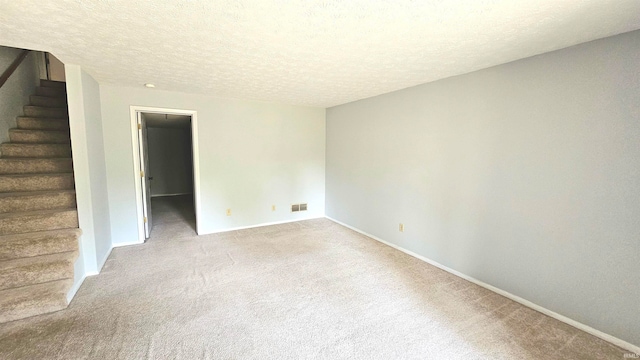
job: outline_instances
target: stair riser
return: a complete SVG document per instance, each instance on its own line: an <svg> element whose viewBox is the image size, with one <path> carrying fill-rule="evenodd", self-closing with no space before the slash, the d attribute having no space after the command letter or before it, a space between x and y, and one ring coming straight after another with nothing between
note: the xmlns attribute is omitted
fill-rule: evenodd
<svg viewBox="0 0 640 360"><path fill-rule="evenodd" d="M18 143L58 143L62 144L70 142L70 136L68 132L64 131L43 131L39 130L21 131L16 131L10 130L9 134L11 142Z"/></svg>
<svg viewBox="0 0 640 360"><path fill-rule="evenodd" d="M19 129L32 130L69 130L69 124L68 120L64 119L50 119L34 118L24 117L22 118L18 118L17 122L17 126Z"/></svg>
<svg viewBox="0 0 640 360"><path fill-rule="evenodd" d="M28 106L24 106L24 115L28 117L38 117L59 118L66 118L68 117L66 109L40 107Z"/></svg>
<svg viewBox="0 0 640 360"><path fill-rule="evenodd" d="M0 241L0 261L12 260L13 259L58 253L76 251L78 247L78 242L77 235L73 234L66 234L64 235L36 236L26 239L19 239L12 241Z"/></svg>
<svg viewBox="0 0 640 360"><path fill-rule="evenodd" d="M71 157L71 149L69 145L59 144L12 144L6 143L1 145L0 146L0 151L3 157L12 158L18 157L22 158L26 157L28 158L32 157L37 158L64 158Z"/></svg>
<svg viewBox="0 0 640 360"><path fill-rule="evenodd" d="M25 196L12 196L0 197L0 213L26 211L43 210L65 208L75 208L76 206L75 193L61 192L59 193L42 194Z"/></svg>
<svg viewBox="0 0 640 360"><path fill-rule="evenodd" d="M36 315L48 313L64 309L67 305L66 294L73 285L73 279L66 279L53 282L0 291L0 323L21 319Z"/></svg>
<svg viewBox="0 0 640 360"><path fill-rule="evenodd" d="M53 262L32 264L26 266L0 270L0 290L44 283L51 281L73 278L74 272L74 266L73 261L63 260Z"/></svg>
<svg viewBox="0 0 640 360"><path fill-rule="evenodd" d="M38 176L38 175L23 177L6 177L0 176L0 192L30 191L51 190L72 190L74 187L74 182L73 177L70 173L69 175L49 176Z"/></svg>
<svg viewBox="0 0 640 360"><path fill-rule="evenodd" d="M37 106L45 107L60 108L66 108L67 106L66 98L62 97L53 97L39 96L35 95L30 97L30 105Z"/></svg>
<svg viewBox="0 0 640 360"><path fill-rule="evenodd" d="M70 228L77 228L78 226L77 211L66 211L64 212L57 212L54 214L42 214L17 216L8 218L0 219L0 235L5 235L51 230Z"/></svg>
<svg viewBox="0 0 640 360"><path fill-rule="evenodd" d="M0 174L23 174L46 173L69 173L73 171L72 164L72 159L0 159Z"/></svg>
<svg viewBox="0 0 640 360"><path fill-rule="evenodd" d="M36 303L32 300L26 299L24 301L17 303L12 309L2 309L0 312L0 324L17 320L24 319L29 317L51 313L65 309L68 306L66 300L66 295L62 293L50 296L52 297L45 302Z"/></svg>
<svg viewBox="0 0 640 360"><path fill-rule="evenodd" d="M66 98L66 90L64 89L55 88L47 87L37 87L36 90L36 95L40 96L55 97L59 97Z"/></svg>
<svg viewBox="0 0 640 360"><path fill-rule="evenodd" d="M40 80L40 84L42 87L46 87L60 89L66 89L66 83L64 82L55 81L43 79Z"/></svg>

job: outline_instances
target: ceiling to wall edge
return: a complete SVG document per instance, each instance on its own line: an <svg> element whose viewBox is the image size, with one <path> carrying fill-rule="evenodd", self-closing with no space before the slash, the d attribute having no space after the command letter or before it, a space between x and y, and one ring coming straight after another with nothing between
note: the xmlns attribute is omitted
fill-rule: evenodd
<svg viewBox="0 0 640 360"><path fill-rule="evenodd" d="M250 101L268 104L275 104L313 108L329 109L335 107L381 96L403 90L410 89L456 77L462 76L480 71L497 67L556 52L613 37L637 31L640 31L640 29L626 31L603 37L583 42L579 42L568 46L513 60L489 66L454 74L422 83L385 92L371 96L368 96L337 104L328 106L318 106L302 105L290 103L269 101L255 98L241 98L229 96L213 95L204 94L199 92L188 92L157 88L146 88L147 91L157 91L183 94L223 99ZM76 65L67 61L62 57L53 52L46 49L40 49L32 44L28 44L22 45L9 42L10 44L0 43L0 47L8 47L52 54L54 56L64 64ZM90 71L80 65L78 65L85 72L93 78L101 86L108 86L137 89L137 87L109 82L103 81L101 82L95 79L95 75ZM145 84L140 84L140 88L145 88Z"/></svg>

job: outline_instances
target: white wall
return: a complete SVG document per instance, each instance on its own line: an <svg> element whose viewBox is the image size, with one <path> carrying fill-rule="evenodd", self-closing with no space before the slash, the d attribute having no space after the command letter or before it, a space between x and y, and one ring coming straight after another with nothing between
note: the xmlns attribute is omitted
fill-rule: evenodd
<svg viewBox="0 0 640 360"><path fill-rule="evenodd" d="M49 53L49 79L55 81L66 81L65 70L65 65L57 58L52 54Z"/></svg>
<svg viewBox="0 0 640 360"><path fill-rule="evenodd" d="M81 253L76 265L76 273L75 280L77 286L85 275L98 274L112 248L111 235L111 227L107 188L105 157L100 100L100 91L98 83L78 66L66 64L65 68L66 74L69 112L78 216L82 235L80 241Z"/></svg>
<svg viewBox="0 0 640 360"><path fill-rule="evenodd" d="M219 98L141 88L132 88L102 85L100 89L103 120L110 209L114 245L138 242L138 232L136 219L135 176L134 170L130 112L131 105L192 110L198 111L199 154L201 193L201 213L198 220L202 234L257 224L324 216L325 142L325 109L273 104L261 102ZM309 211L305 213L289 213L289 204L309 202ZM226 208L232 209L232 216L225 216ZM271 212L271 204L277 205L277 211Z"/></svg>
<svg viewBox="0 0 640 360"><path fill-rule="evenodd" d="M16 127L16 116L23 116L23 106L30 103L29 96L35 94L35 89L39 84L39 68L37 64L37 57L39 53L31 51L7 81L0 89L0 143L9 141L9 135L8 130ZM0 74L2 74L13 62L23 49L18 49L0 46Z"/></svg>
<svg viewBox="0 0 640 360"><path fill-rule="evenodd" d="M519 61L327 109L327 185L326 212L328 216L580 322L631 343L640 346L640 220L640 32L636 31ZM405 223L405 233L398 232L398 223Z"/></svg>
<svg viewBox="0 0 640 360"><path fill-rule="evenodd" d="M100 271L105 262L107 257L112 249L110 216L108 198L107 178L105 158L105 151L103 139L103 124L101 112L100 95L100 91L98 83L88 74L82 71L82 80L84 95L84 102L86 133L90 163L89 164L89 173L91 184L91 196L93 208L93 220L96 251L97 270Z"/></svg>
<svg viewBox="0 0 640 360"><path fill-rule="evenodd" d="M193 193L193 174L191 132L191 128L170 128L148 127L147 131L148 145L149 175L152 179L150 183L151 196L160 196Z"/></svg>

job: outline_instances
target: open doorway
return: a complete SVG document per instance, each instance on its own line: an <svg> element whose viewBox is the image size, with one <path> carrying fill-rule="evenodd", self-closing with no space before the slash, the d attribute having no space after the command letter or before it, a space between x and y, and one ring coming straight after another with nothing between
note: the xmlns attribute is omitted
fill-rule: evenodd
<svg viewBox="0 0 640 360"><path fill-rule="evenodd" d="M143 242L152 235L154 225L170 222L182 221L189 225L198 234L199 192L197 146L197 119L195 111L136 107L132 107L132 113L134 152L134 165L137 179L136 184L138 211L139 241Z"/></svg>

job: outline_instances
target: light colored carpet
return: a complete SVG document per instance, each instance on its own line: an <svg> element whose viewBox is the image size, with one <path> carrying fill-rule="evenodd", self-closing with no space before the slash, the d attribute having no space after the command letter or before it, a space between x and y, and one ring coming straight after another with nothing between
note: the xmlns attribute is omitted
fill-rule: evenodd
<svg viewBox="0 0 640 360"><path fill-rule="evenodd" d="M68 310L0 325L0 358L5 359L508 359L623 359L624 350L445 272L325 219L314 220L197 237L194 232L192 216L187 215L190 204L186 198L154 199L155 228L147 244L114 249L100 275L87 278Z"/></svg>

